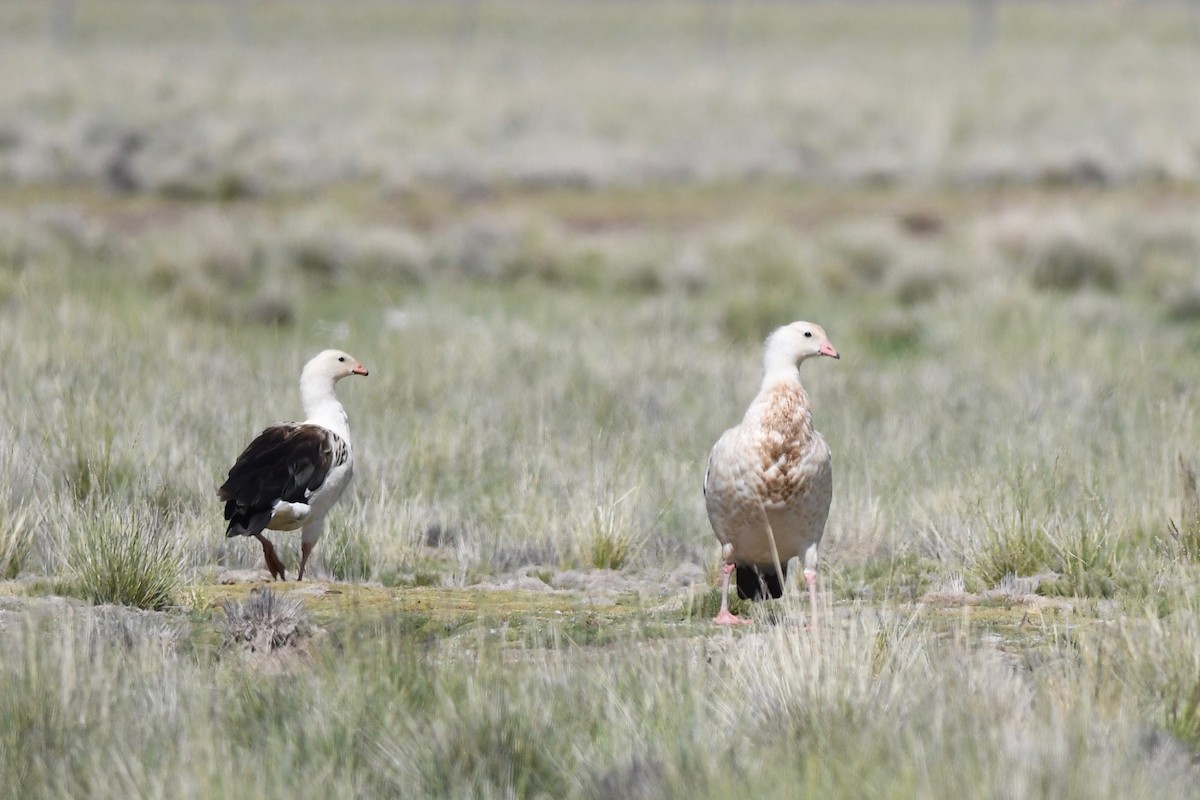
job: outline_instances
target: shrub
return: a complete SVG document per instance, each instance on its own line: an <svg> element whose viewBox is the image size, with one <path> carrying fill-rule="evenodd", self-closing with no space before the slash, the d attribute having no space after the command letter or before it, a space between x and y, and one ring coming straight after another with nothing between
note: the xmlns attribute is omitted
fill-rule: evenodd
<svg viewBox="0 0 1200 800"><path fill-rule="evenodd" d="M728 336L737 339L761 342L776 328L795 320L800 310L811 299L799 292L756 290L734 292L727 301L722 316L722 327Z"/></svg>
<svg viewBox="0 0 1200 800"><path fill-rule="evenodd" d="M881 356L898 356L917 349L920 345L923 332L923 324L919 315L893 310L889 310L879 314L866 321L863 326L863 333L866 343L872 351Z"/></svg>
<svg viewBox="0 0 1200 800"><path fill-rule="evenodd" d="M703 255L710 272L737 286L747 286L778 293L780 287L795 286L803 280L805 266L797 255L798 244L783 230L768 228L764 229L733 230L708 245Z"/></svg>
<svg viewBox="0 0 1200 800"><path fill-rule="evenodd" d="M358 231L349 241L348 270L360 279L381 280L403 284L421 284L428 280L430 268L430 259L425 245L421 238L412 232L396 228L376 227Z"/></svg>
<svg viewBox="0 0 1200 800"><path fill-rule="evenodd" d="M245 602L233 600L227 601L222 606L225 617L223 623L223 643L225 647L243 647L252 652L267 653L286 647L293 647L313 635L314 629L307 616L300 601L280 596L268 588L253 590Z"/></svg>
<svg viewBox="0 0 1200 800"><path fill-rule="evenodd" d="M937 267L918 267L901 271L896 277L893 284L893 291L898 302L905 306L912 306L932 301L943 291L954 287L957 281L954 275L945 269Z"/></svg>
<svg viewBox="0 0 1200 800"><path fill-rule="evenodd" d="M1200 318L1200 283L1193 281L1177 282L1163 291L1163 298L1168 318L1177 321L1188 321Z"/></svg>
<svg viewBox="0 0 1200 800"><path fill-rule="evenodd" d="M1031 281L1036 289L1075 290L1086 287L1091 287L1111 291L1117 288L1119 275L1116 255L1102 243L1088 240L1078 236L1062 234L1048 238L1033 254Z"/></svg>
<svg viewBox="0 0 1200 800"><path fill-rule="evenodd" d="M856 291L881 285L888 278L901 256L912 247L890 221L862 219L839 226L823 244L827 260L824 276L826 286L835 291Z"/></svg>

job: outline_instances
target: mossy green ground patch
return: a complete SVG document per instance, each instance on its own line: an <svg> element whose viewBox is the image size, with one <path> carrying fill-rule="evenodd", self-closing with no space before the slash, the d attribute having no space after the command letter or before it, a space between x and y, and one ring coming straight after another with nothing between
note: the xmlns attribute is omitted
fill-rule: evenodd
<svg viewBox="0 0 1200 800"><path fill-rule="evenodd" d="M529 649L600 646L657 639L744 635L781 625L804 630L808 612L806 597L758 604L740 603L737 609L753 624L726 628L714 625L703 601L716 591L649 602L632 594L596 605L580 593L564 591L547 592L486 588L378 587L335 582L204 584L190 586L185 601L197 626L219 625L224 601L245 600L252 592L266 589L300 599L314 622L334 634L383 629L424 640L469 639L467 647L497 644ZM1067 630L1092 629L1099 620L1089 613L1074 613L1068 605L965 595L956 599L935 599L929 603L838 604L825 608L825 625L839 627L855 614L895 614L948 636L978 641L986 638L1011 651L1040 647Z"/></svg>

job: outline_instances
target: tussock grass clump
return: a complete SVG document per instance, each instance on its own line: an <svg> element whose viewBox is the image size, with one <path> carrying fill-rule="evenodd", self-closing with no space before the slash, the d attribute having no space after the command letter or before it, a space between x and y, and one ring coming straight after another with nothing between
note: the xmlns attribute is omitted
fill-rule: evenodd
<svg viewBox="0 0 1200 800"><path fill-rule="evenodd" d="M892 282L892 291L898 302L905 306L913 306L931 302L944 292L957 287L960 281L954 274L942 267L936 266L914 266L898 271Z"/></svg>
<svg viewBox="0 0 1200 800"><path fill-rule="evenodd" d="M591 539L590 546L590 564L597 569L609 569L618 570L625 566L636 550L636 542L631 534L626 531L615 532L605 531L595 531Z"/></svg>
<svg viewBox="0 0 1200 800"><path fill-rule="evenodd" d="M428 248L422 238L410 231L398 228L384 227L373 227L356 232L351 240L347 257L347 269L360 279L402 284L422 284L429 279L431 266Z"/></svg>
<svg viewBox="0 0 1200 800"><path fill-rule="evenodd" d="M72 497L80 503L117 494L129 494L135 479L135 471L130 461L115 451L110 437L96 450L79 443L69 456L63 468L63 480Z"/></svg>
<svg viewBox="0 0 1200 800"><path fill-rule="evenodd" d="M796 319L797 309L803 307L806 298L801 294L788 291L751 290L734 291L725 302L721 320L724 333L735 339L754 341L762 341L774 329Z"/></svg>
<svg viewBox="0 0 1200 800"><path fill-rule="evenodd" d="M221 170L189 167L181 169L165 168L160 175L151 175L155 188L163 197L175 200L198 202L208 200L229 202L258 196L263 190L258 180L251 174L227 166Z"/></svg>
<svg viewBox="0 0 1200 800"><path fill-rule="evenodd" d="M583 795L587 800L614 800L619 797L625 800L655 800L669 795L669 782L663 762L653 756L637 754L626 764L620 765L593 776Z"/></svg>
<svg viewBox="0 0 1200 800"><path fill-rule="evenodd" d="M16 275L29 267L49 263L61 263L64 257L63 248L59 247L52 236L39 226L20 216L3 212L0 216L0 274L5 273Z"/></svg>
<svg viewBox="0 0 1200 800"><path fill-rule="evenodd" d="M702 621L714 619L720 608L720 587L701 587L691 593L684 607L684 615L689 619ZM735 589L731 586L729 601L730 612L738 616L745 617L750 615L753 603L738 596Z"/></svg>
<svg viewBox="0 0 1200 800"><path fill-rule="evenodd" d="M313 635L314 629L300 601L289 597L281 596L267 588L253 590L246 601L228 601L223 604L224 617L222 625L224 647L241 647L257 653L267 653L284 648L296 646Z"/></svg>
<svg viewBox="0 0 1200 800"><path fill-rule="evenodd" d="M1026 211L1012 211L986 221L984 227L986 243L1006 261L1025 274L1033 287L1040 290L1068 292L1089 288L1113 292L1119 288L1128 258L1099 224L1068 213L1039 215Z"/></svg>
<svg viewBox="0 0 1200 800"><path fill-rule="evenodd" d="M548 284L573 282L580 279L595 280L596 275L578 275L572 267L574 259L559 227L548 220L517 215L480 214L464 219L440 232L436 239L436 261L451 273L477 280L494 281L510 281L530 276Z"/></svg>
<svg viewBox="0 0 1200 800"><path fill-rule="evenodd" d="M1183 680L1166 691L1164 701L1163 724L1166 731L1188 750L1196 758L1200 758L1200 677L1189 680Z"/></svg>
<svg viewBox="0 0 1200 800"><path fill-rule="evenodd" d="M1200 680L1197 667L1197 656L1200 652L1200 625L1197 621L1197 597L1190 592L1186 601L1177 612L1161 618L1150 610L1144 618L1131 620L1115 651L1106 654L1105 669L1111 672L1115 692L1132 692L1148 722L1167 734L1187 751L1194 771L1200 757Z"/></svg>
<svg viewBox="0 0 1200 800"><path fill-rule="evenodd" d="M918 600L930 589L941 572L940 565L929 559L910 553L872 559L863 563L832 570L829 575L829 581L835 595L857 600L874 601L892 599L908 602Z"/></svg>
<svg viewBox="0 0 1200 800"><path fill-rule="evenodd" d="M879 286L885 281L903 254L909 252L912 246L890 220L863 219L847 223L836 229L822 245L829 260L824 275L826 284L832 291L847 292Z"/></svg>
<svg viewBox="0 0 1200 800"><path fill-rule="evenodd" d="M502 697L485 697L457 706L459 710L472 707L470 712L455 714L450 708L442 719L442 735L433 737L430 757L422 771L422 782L433 796L456 796L469 787L474 790L468 793L496 791L502 795L511 790L516 797L563 796L567 790L566 773L559 765L561 758L557 752L564 749L564 743L556 743L555 724L548 714L526 706L515 714L507 712Z"/></svg>
<svg viewBox="0 0 1200 800"><path fill-rule="evenodd" d="M1073 235L1060 233L1049 238L1034 252L1031 266L1030 279L1034 288L1068 291L1089 287L1109 291L1118 289L1120 274L1117 256L1109 244Z"/></svg>
<svg viewBox="0 0 1200 800"><path fill-rule="evenodd" d="M1017 526L1006 530L993 529L984 540L981 547L974 554L970 564L970 571L987 589L998 586L1008 577L1029 577L1053 574L1058 563L1057 552L1052 540L1043 528L1035 526Z"/></svg>
<svg viewBox="0 0 1200 800"><path fill-rule="evenodd" d="M181 579L181 564L176 542L165 528L162 518L143 509L119 506L115 503L90 504L71 520L67 560L85 598L94 603L111 603L161 611L173 604Z"/></svg>
<svg viewBox="0 0 1200 800"><path fill-rule="evenodd" d="M1178 466L1181 488L1180 522L1172 525L1172 532L1185 558L1193 562L1200 562L1200 490L1198 486L1196 469L1193 461L1179 454Z"/></svg>
<svg viewBox="0 0 1200 800"><path fill-rule="evenodd" d="M862 335L871 351L881 356L900 356L911 352L919 348L924 329L924 325L919 314L892 309L874 316L863 325Z"/></svg>
<svg viewBox="0 0 1200 800"><path fill-rule="evenodd" d="M559 668L536 672L519 667L508 677L489 669L470 677L458 670L438 680L434 695L423 707L431 725L412 720L413 732L387 735L380 743L396 788L416 797L571 797L572 777L579 765L580 736L602 733L597 724L598 698L581 683L569 680ZM569 716L561 712L567 706L574 710Z"/></svg>
<svg viewBox="0 0 1200 800"><path fill-rule="evenodd" d="M1162 293L1167 316L1171 319L1177 321L1193 321L1200 318L1200 282L1192 280L1175 283L1165 288Z"/></svg>
<svg viewBox="0 0 1200 800"><path fill-rule="evenodd" d="M261 281L265 265L265 254L257 238L245 223L210 211L187 216L178 225L152 231L138 240L137 249L143 260L142 272L149 286L160 291L169 291L181 283L191 280L208 285L219 291L238 292L252 288Z"/></svg>
<svg viewBox="0 0 1200 800"><path fill-rule="evenodd" d="M113 263L119 258L127 255L128 241L111 226L103 221L72 207L52 205L35 209L30 215L29 226L37 228L65 248L70 257L79 260L89 260L105 263Z"/></svg>
<svg viewBox="0 0 1200 800"><path fill-rule="evenodd" d="M988 530L967 558L967 577L975 579L987 589L1013 585L1016 579L1031 579L1030 587L1039 594L1054 596L1111 597L1118 588L1125 553L1106 513L1089 507L1086 500L1074 499L1079 505L1068 514L1056 509L1040 510L1031 496L1030 476L1023 476L1014 483L1007 513L987 518ZM1054 490L1052 479L1043 490L1049 494Z"/></svg>
<svg viewBox="0 0 1200 800"><path fill-rule="evenodd" d="M285 327L295 324L298 313L297 303L291 292L281 288L265 287L257 292L240 310L234 317L236 320L256 325L275 327Z"/></svg>
<svg viewBox="0 0 1200 800"><path fill-rule="evenodd" d="M290 231L287 238L282 242L281 253L284 263L292 267L315 285L325 287L336 285L345 276L350 250L350 243L343 233L322 228L305 226L302 221Z"/></svg>
<svg viewBox="0 0 1200 800"><path fill-rule="evenodd" d="M11 508L5 505L0 505L0 580L16 578L23 568L33 545L34 531L32 516L28 508Z"/></svg>
<svg viewBox="0 0 1200 800"><path fill-rule="evenodd" d="M1061 577L1039 587L1039 592L1046 595L1058 595L1096 597L1112 597L1117 590L1121 571L1121 560L1125 554L1118 547L1106 520L1093 520L1086 517L1066 526L1063 535L1055 539L1055 548Z"/></svg>
<svg viewBox="0 0 1200 800"><path fill-rule="evenodd" d="M633 529L631 506L635 503L629 498L635 491L630 490L618 498L594 506L586 544L589 556L588 563L596 569L621 569L636 555L643 542Z"/></svg>
<svg viewBox="0 0 1200 800"><path fill-rule="evenodd" d="M379 561L374 554L371 539L361 527L342 524L324 534L318 549L321 563L337 580L352 582L364 581L374 576L375 568Z"/></svg>
<svg viewBox="0 0 1200 800"><path fill-rule="evenodd" d="M165 743L171 739L168 706L178 695L170 635L157 621L140 620L126 612L111 616L61 605L51 614L30 613L6 630L0 629L0 718L8 723L0 728L0 773L5 776L0 795L6 798L35 798L71 795L88 786L94 796L115 796L118 792L110 781L97 775L95 758L119 739L125 753L154 746L160 756L146 761L174 760ZM158 689L151 689L147 680L158 682ZM112 752L100 757L113 763Z"/></svg>
<svg viewBox="0 0 1200 800"><path fill-rule="evenodd" d="M610 242L569 235L555 220L521 214L479 214L456 222L435 233L431 244L433 264L440 278L466 278L473 281L503 283L521 282L589 290L603 290L652 295L662 290L665 280L661 267L638 246L630 252Z"/></svg>
<svg viewBox="0 0 1200 800"><path fill-rule="evenodd" d="M280 254L283 248L269 243L251 222L207 212L192 215L165 235L158 231L139 242L143 260L142 275L148 289L164 296L178 312L193 320L256 325L285 326L292 324L297 316L297 296L303 284L296 281L297 264Z"/></svg>
<svg viewBox="0 0 1200 800"><path fill-rule="evenodd" d="M773 291L803 283L802 263L798 255L798 243L783 229L772 227L751 227L746 229L738 228L725 232L706 247L704 257L707 271L735 284Z"/></svg>

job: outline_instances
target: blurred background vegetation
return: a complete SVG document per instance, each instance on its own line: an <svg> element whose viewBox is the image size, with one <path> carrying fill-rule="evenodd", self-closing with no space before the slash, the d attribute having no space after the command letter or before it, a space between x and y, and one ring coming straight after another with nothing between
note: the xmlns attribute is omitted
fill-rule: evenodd
<svg viewBox="0 0 1200 800"><path fill-rule="evenodd" d="M260 796L629 797L673 796L1188 797L1200 748L1196 380L1200 370L1200 4L1181 2L877 2L465 0L461 2L202 0L0 0L0 722L0 797L210 796L258 787ZM710 445L742 414L758 383L761 341L775 325L803 317L823 324L843 359L803 368L817 423L834 450L835 492L821 563L830 629L802 635L790 605L752 611L760 625L734 636L708 630L716 550L699 492ZM356 479L313 556L320 585L278 598L219 583L261 563L257 548L224 540L215 487L254 431L300 413L295 380L305 359L328 345L350 350L372 375L339 387L355 433ZM293 570L297 543L281 539Z"/></svg>

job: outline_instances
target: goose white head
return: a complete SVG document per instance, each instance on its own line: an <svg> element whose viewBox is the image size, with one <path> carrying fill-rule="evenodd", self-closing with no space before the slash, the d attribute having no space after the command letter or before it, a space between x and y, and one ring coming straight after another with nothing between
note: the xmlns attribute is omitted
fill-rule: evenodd
<svg viewBox="0 0 1200 800"><path fill-rule="evenodd" d="M366 376L370 373L357 359L345 352L333 349L326 349L307 362L303 369L301 377L301 383L321 381L328 381L331 385L342 379L351 375L359 375Z"/></svg>
<svg viewBox="0 0 1200 800"><path fill-rule="evenodd" d="M766 340L764 352L764 382L782 377L790 378L796 375L799 365L808 358L819 356L827 356L840 360L840 355L831 343L824 329L820 326L809 322L797 321L776 329Z"/></svg>
<svg viewBox="0 0 1200 800"><path fill-rule="evenodd" d="M306 364L301 372L300 387L302 403L309 420L325 426L344 436L348 436L348 429L344 410L334 395L334 386L340 380L351 375L369 375L368 371L356 358L340 350L329 349L321 352Z"/></svg>

